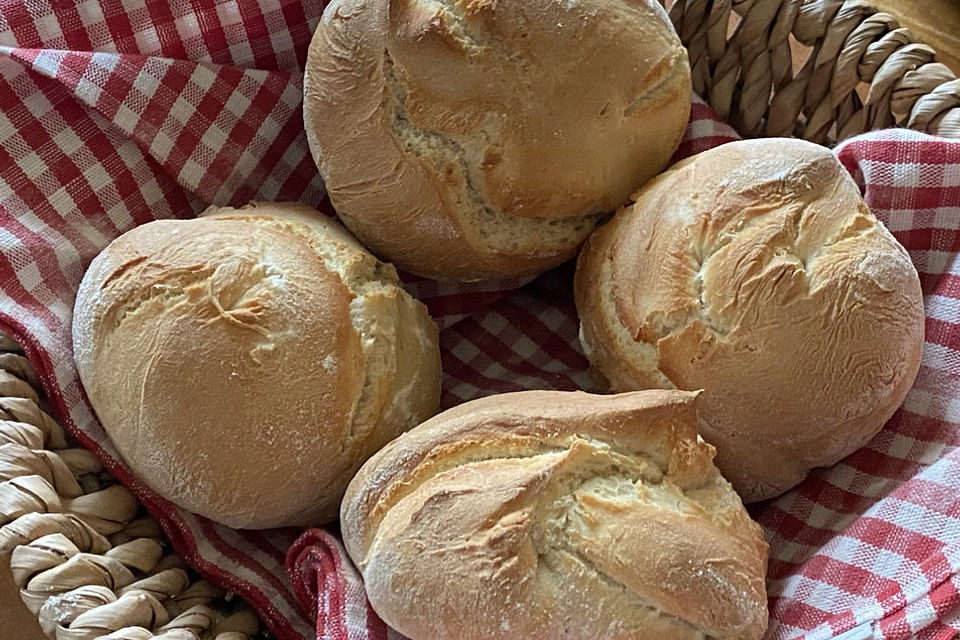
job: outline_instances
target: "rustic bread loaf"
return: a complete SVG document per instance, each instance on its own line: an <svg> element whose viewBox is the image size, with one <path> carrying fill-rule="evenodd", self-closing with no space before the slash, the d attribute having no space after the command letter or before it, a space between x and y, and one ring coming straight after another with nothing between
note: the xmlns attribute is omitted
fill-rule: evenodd
<svg viewBox="0 0 960 640"><path fill-rule="evenodd" d="M504 394L469 402L440 414L390 443L367 462L348 487L340 514L346 549L363 574L372 606L391 626L415 640L513 640L566 638L572 640L757 640L768 624L764 581L767 547L759 527L750 520L738 497L710 461L715 451L696 434L695 393L657 390L603 397L577 392L535 391Z"/></svg>
<svg viewBox="0 0 960 640"><path fill-rule="evenodd" d="M688 56L657 0L478 0L335 0L328 5L311 44L306 67L304 112L308 139L332 202L344 222L374 253L408 271L432 278L468 280L535 273L572 258L601 215L626 202L631 192L662 170L681 139L689 114L691 91Z"/></svg>
<svg viewBox="0 0 960 640"><path fill-rule="evenodd" d="M394 267L377 261L340 226L301 205L260 203L239 209L213 208L199 219L153 221L115 239L93 262L80 285L73 328L76 365L91 403L122 458L147 485L179 506L239 529L317 524L334 519L347 481L371 453L438 410L440 371L437 328L422 305L401 289Z"/></svg>
<svg viewBox="0 0 960 640"><path fill-rule="evenodd" d="M769 139L728 143L680 163L638 192L636 202L591 236L579 259L575 287L584 350L612 391L660 387L705 390L700 411L702 437L717 447L717 465L747 502L775 496L800 482L812 467L831 465L865 444L901 404L917 373L923 344L924 314L919 278L906 251L869 211L849 174L826 148L798 140Z"/></svg>

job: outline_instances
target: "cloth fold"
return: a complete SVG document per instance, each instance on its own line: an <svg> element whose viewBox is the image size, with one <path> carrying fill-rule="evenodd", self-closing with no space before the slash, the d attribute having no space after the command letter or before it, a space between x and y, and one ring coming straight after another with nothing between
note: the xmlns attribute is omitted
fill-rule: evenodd
<svg viewBox="0 0 960 640"><path fill-rule="evenodd" d="M86 401L71 361L70 322L75 290L89 261L113 238L136 225L160 218L193 216L211 203L240 205L251 199L298 201L331 212L302 134L300 86L307 44L322 10L323 2L230 0L90 0L79 4L0 0L0 328L16 336L34 361L56 417L155 513L177 552L201 574L248 599L279 640L401 640L369 607L360 581L333 530L235 531L179 510L138 482L123 466ZM801 486L778 499L751 508L771 542L769 639L821 640L864 627L876 638L953 638L960 632L960 426L960 144L900 130L862 136L840 146L835 153L862 186L868 204L907 248L920 273L926 298L927 336L921 373L902 408L870 444L832 468L815 471ZM535 279L459 284L404 277L407 288L426 303L441 326L444 408L482 395L529 388L591 389L571 296L572 264ZM676 160L737 137L698 101Z"/></svg>

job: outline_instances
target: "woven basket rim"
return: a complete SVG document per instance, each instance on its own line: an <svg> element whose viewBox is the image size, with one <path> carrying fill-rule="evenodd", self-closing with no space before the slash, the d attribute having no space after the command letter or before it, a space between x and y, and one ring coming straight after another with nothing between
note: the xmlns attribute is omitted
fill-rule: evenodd
<svg viewBox="0 0 960 640"><path fill-rule="evenodd" d="M694 91L744 137L797 137L828 146L859 133L895 126L901 126L943 137L960 138L960 80L950 68L936 60L936 50L922 42L894 16L863 0L668 0L669 16L689 53Z"/></svg>

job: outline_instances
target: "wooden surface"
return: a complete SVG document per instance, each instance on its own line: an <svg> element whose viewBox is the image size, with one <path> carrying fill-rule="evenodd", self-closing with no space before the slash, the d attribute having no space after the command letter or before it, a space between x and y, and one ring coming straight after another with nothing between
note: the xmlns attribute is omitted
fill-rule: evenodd
<svg viewBox="0 0 960 640"><path fill-rule="evenodd" d="M937 50L941 61L951 67L960 76L960 0L869 0L878 8L897 17L901 24L909 28L922 40Z"/></svg>

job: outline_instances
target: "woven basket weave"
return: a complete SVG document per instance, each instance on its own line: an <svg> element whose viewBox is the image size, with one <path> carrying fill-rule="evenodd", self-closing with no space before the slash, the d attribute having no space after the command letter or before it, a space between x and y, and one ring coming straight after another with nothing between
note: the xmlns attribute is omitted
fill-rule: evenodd
<svg viewBox="0 0 960 640"><path fill-rule="evenodd" d="M799 137L824 145L870 130L903 126L945 137L960 138L960 81L950 68L936 61L936 52L902 27L896 18L861 0L676 0L667 4L671 19L689 53L694 90L745 137Z"/></svg>
<svg viewBox="0 0 960 640"><path fill-rule="evenodd" d="M147 514L127 489L114 481L90 451L72 446L62 428L45 412L36 374L16 343L0 333L0 559L9 556L11 573L25 605L37 616L43 633L58 640L147 640L251 640L261 627L256 615L215 586L192 575L182 560L168 550L157 522Z"/></svg>
<svg viewBox="0 0 960 640"><path fill-rule="evenodd" d="M107 475L93 455L71 445L62 428L45 412L36 376L17 344L0 333L0 559L10 555L12 573L25 604L36 615L45 634L59 640L147 640L253 640L261 630L260 622L249 609L206 581L197 579L163 542L161 530L130 493ZM666 3L676 29L689 50L695 91L744 136L798 136L825 145L861 132L898 125L960 139L960 81L948 67L937 62L935 50L919 41L893 17L860 0L678 0Z"/></svg>

